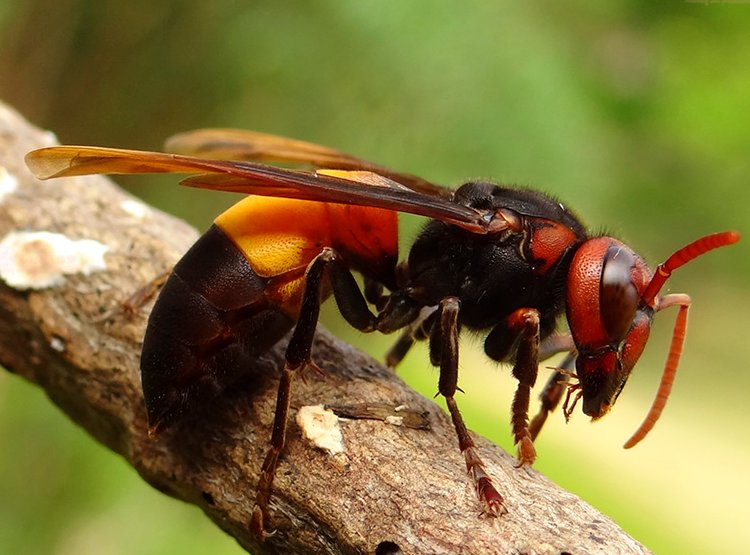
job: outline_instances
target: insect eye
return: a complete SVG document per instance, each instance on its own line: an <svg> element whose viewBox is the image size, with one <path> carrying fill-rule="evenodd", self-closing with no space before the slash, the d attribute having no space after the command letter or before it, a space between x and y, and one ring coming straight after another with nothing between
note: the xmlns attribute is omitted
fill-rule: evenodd
<svg viewBox="0 0 750 555"><path fill-rule="evenodd" d="M632 269L635 264L634 255L629 251L619 246L611 246L606 253L602 272L600 296L600 310L603 324L611 342L619 342L624 339L631 326L635 316L639 299L638 292L632 278Z"/></svg>

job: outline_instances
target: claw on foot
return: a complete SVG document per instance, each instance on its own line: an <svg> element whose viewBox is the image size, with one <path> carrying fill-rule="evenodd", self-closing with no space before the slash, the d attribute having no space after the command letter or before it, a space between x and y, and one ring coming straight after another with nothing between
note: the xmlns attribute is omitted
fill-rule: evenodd
<svg viewBox="0 0 750 555"><path fill-rule="evenodd" d="M266 536L264 528L264 522L263 513L260 507L256 504L253 509L250 522L250 529L251 533L257 537L262 541Z"/></svg>
<svg viewBox="0 0 750 555"><path fill-rule="evenodd" d="M464 453L466 460L467 470L472 479L476 493L483 507L482 515L486 516L495 517L507 513L503 498L496 489L491 478L484 469L483 464L479 456L474 447L469 447Z"/></svg>
<svg viewBox="0 0 750 555"><path fill-rule="evenodd" d="M273 536L277 531L266 532L264 526L265 516L265 512L257 503L253 509L249 527L252 534L262 541L269 537Z"/></svg>
<svg viewBox="0 0 750 555"><path fill-rule="evenodd" d="M481 467L475 467L472 472L472 477L474 481L476 492L483 506L482 516L496 517L507 513L503 498L497 491L494 486L491 479Z"/></svg>
<svg viewBox="0 0 750 555"><path fill-rule="evenodd" d="M521 467L527 465L532 466L536 458L536 451L530 436L526 436L521 438L518 444L518 448L517 452L518 462L517 467Z"/></svg>

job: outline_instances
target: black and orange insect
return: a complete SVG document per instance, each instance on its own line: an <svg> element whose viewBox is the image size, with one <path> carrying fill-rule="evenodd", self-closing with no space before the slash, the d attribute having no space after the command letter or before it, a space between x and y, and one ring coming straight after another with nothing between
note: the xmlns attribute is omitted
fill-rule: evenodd
<svg viewBox="0 0 750 555"><path fill-rule="evenodd" d="M142 381L150 428L156 433L212 399L240 376L249 363L293 329L280 381L270 449L263 464L251 526L261 536L264 532L272 483L284 445L293 376L312 364L311 349L321 302L332 294L345 320L362 332L404 330L387 359L395 367L415 340L428 339L431 362L440 368L438 389L446 401L469 472L486 515L504 512L503 500L486 471L457 406L458 340L462 327L485 335L484 350L492 360L511 362L518 385L512 404L512 430L520 464L531 464L536 456L533 442L547 416L567 394L563 408L567 418L580 398L584 414L598 420L613 406L646 344L654 314L673 305L679 309L661 384L651 411L625 447L638 443L654 425L664 407L682 351L690 298L683 294L658 295L671 272L707 251L739 241L739 234L731 231L705 236L676 251L653 272L631 248L611 237L590 235L577 216L556 199L535 190L475 181L451 191L322 146L253 132L225 130L203 130L176 136L167 145L172 154L92 147L65 146L40 149L26 155L27 164L40 179L98 173L189 173L181 184L250 195L223 213L177 264L160 293L149 320L141 357ZM559 351L569 354L543 391L541 412L529 423L530 392L536 381L539 361ZM403 262L397 262L398 211L430 218ZM283 169L258 162L303 163L318 170ZM555 333L558 318L565 312L570 333ZM352 270L364 276L363 292L355 280Z"/></svg>

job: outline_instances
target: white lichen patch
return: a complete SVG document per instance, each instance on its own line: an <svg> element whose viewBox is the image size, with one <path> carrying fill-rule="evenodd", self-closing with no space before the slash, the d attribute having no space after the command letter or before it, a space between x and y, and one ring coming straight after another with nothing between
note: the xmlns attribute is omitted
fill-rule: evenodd
<svg viewBox="0 0 750 555"><path fill-rule="evenodd" d="M138 219L142 219L149 213L149 208L143 202L133 199L128 199L121 202L120 205L123 211L134 217Z"/></svg>
<svg viewBox="0 0 750 555"><path fill-rule="evenodd" d="M339 424L339 419L332 411L324 409L323 405L315 405L313 406L304 406L300 408L297 414L296 420L302 431L304 437L311 442L317 447L328 452L332 457L344 452L343 438Z"/></svg>
<svg viewBox="0 0 750 555"><path fill-rule="evenodd" d="M86 275L106 269L104 255L108 249L106 245L93 240L71 240L61 234L43 231L16 231L8 234L0 242L0 278L8 285L17 289L40 289L56 285L62 282L65 275L79 273Z"/></svg>
<svg viewBox="0 0 750 555"><path fill-rule="evenodd" d="M396 426L403 426L404 422L404 417L402 416L387 416L384 421L388 424Z"/></svg>
<svg viewBox="0 0 750 555"><path fill-rule="evenodd" d="M18 186L18 182L17 178L9 173L5 167L0 166L0 202L2 202L6 196L15 192Z"/></svg>

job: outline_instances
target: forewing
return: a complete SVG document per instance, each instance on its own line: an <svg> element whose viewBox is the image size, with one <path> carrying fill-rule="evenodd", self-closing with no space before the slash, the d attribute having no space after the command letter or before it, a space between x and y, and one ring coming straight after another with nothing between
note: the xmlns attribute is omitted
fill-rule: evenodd
<svg viewBox="0 0 750 555"><path fill-rule="evenodd" d="M26 155L26 163L39 179L92 174L189 173L199 174L183 180L182 184L201 188L242 193L369 206L410 213L446 221L476 233L487 233L487 227L481 214L469 207L454 203L447 199L415 191L387 177L368 175L374 172L327 170L313 172L286 169L249 162L204 159L183 155L98 147L63 146L42 148Z"/></svg>

